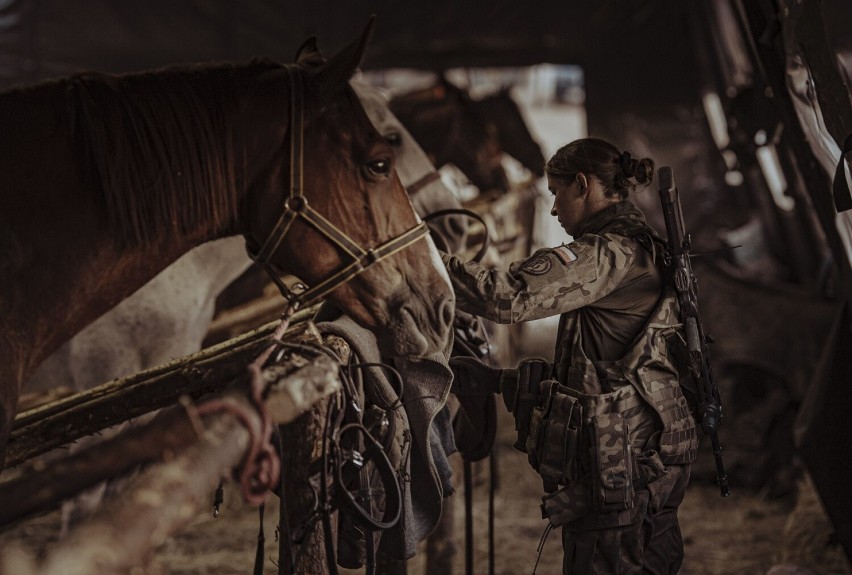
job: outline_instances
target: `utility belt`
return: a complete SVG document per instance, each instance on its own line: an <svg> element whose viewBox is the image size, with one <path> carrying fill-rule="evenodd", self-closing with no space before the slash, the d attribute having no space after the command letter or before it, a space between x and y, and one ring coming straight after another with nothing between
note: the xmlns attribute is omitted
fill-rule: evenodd
<svg viewBox="0 0 852 575"><path fill-rule="evenodd" d="M634 445L645 445L649 436L639 437L636 431L653 418L652 411L632 386L627 385L609 393L597 395L585 395L561 385L556 380L545 380L539 383L540 396L538 405L533 408L524 447L531 465L542 477L546 491L554 491L561 485L566 485L586 477L591 481L591 504L598 510L626 509L632 507L638 474Z"/></svg>
<svg viewBox="0 0 852 575"><path fill-rule="evenodd" d="M632 507L637 482L640 476L634 446L645 448L653 432L659 429L654 412L632 385L628 383L611 392L593 395L582 394L551 379L538 379L545 364L532 361L519 365L518 388L513 406L518 436L515 447L528 454L529 463L542 477L546 491L552 492L563 486L583 480L591 483L591 505L598 510L622 510Z"/></svg>

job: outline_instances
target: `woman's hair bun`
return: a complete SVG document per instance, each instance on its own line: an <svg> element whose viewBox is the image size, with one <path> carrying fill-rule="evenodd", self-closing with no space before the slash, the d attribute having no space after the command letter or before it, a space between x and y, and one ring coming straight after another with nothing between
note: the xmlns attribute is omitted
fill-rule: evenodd
<svg viewBox="0 0 852 575"><path fill-rule="evenodd" d="M626 178L634 178L638 184L645 184L650 183L653 179L655 166L653 160L645 158L639 160L633 159L629 152L623 151L618 159L622 172Z"/></svg>
<svg viewBox="0 0 852 575"><path fill-rule="evenodd" d="M654 161L649 158L644 158L638 161L634 160L633 176L636 180L638 184L648 184L653 180L655 169Z"/></svg>

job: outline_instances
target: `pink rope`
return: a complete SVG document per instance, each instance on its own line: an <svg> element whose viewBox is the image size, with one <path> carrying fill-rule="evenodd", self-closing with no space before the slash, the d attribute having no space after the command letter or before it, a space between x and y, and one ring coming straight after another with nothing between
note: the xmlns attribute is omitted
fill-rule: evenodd
<svg viewBox="0 0 852 575"><path fill-rule="evenodd" d="M245 457L238 467L234 469L234 478L240 482L243 497L250 504L257 506L264 502L268 491L277 485L280 475L281 462L271 440L273 429L273 422L263 398L265 384L262 372L263 366L277 346L273 342L248 367L251 381L249 399L258 416L254 418L245 406L227 398L212 400L204 403L198 410L201 416L223 411L233 414L248 430L250 438L249 447ZM271 337L272 341L281 339L289 327L291 318L297 309L292 304L285 310L281 321Z"/></svg>

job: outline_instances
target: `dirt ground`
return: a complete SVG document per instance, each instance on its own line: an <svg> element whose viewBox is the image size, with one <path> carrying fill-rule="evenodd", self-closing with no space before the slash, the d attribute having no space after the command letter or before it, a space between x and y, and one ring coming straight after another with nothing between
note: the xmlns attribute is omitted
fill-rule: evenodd
<svg viewBox="0 0 852 575"><path fill-rule="evenodd" d="M806 490L797 509L791 501L770 500L759 493L749 492L731 485L731 496L723 500L714 485L692 484L680 513L685 540L686 559L680 573L684 575L740 575L765 574L774 565L784 562L812 569L785 573L789 575L828 575L852 573L840 549L830 545L830 528L812 493ZM156 562L163 573L179 575L242 575L252 571L258 527L257 511L242 503L235 489L229 486L221 516L215 520L209 512L199 516L190 527L170 539L157 551ZM545 526L539 514L540 481L528 466L524 455L511 449L512 427L504 417L498 439L499 459L499 489L495 504L496 543L495 572L499 574L531 574L537 557L536 549ZM59 513L54 512L18 525L0 534L0 553L13 544L21 545L35 553L42 553L58 537ZM487 573L487 483L475 488L474 531L476 543L475 573ZM560 533L554 530L545 543L537 571L540 575L559 574L561 564ZM275 537L276 510L268 508L265 519L267 561L265 573L277 573L272 560L277 557ZM458 551L455 558L455 574L464 573L463 508L460 494L455 496ZM424 552L419 552L407 565L410 575L425 575ZM277 499L270 495L270 507L277 507Z"/></svg>

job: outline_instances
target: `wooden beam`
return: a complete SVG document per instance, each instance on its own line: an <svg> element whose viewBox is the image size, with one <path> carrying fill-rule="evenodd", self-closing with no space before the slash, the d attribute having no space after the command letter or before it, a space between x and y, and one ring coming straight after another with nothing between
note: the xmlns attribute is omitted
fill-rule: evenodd
<svg viewBox="0 0 852 575"><path fill-rule="evenodd" d="M124 573L141 572L150 561L154 550L165 542L166 538L192 521L203 508L209 507L211 496L221 478L229 475L231 469L240 463L249 445L249 432L231 413L220 412L210 417L200 441L177 454L172 460L150 467L131 482L122 497L107 500L92 517L51 548L48 554L32 573L43 575L84 575L94 573Z"/></svg>
<svg viewBox="0 0 852 575"><path fill-rule="evenodd" d="M141 465L173 457L175 453L187 449L198 442L208 424L208 420L218 421L218 414L205 417L204 424L186 395L180 407L165 410L145 426L134 426L117 436L56 461L46 462L37 461L23 469L18 470L15 478L0 484L0 526L8 525L35 513L51 509L63 500L106 479L119 476ZM305 364L302 357L295 371L279 364L263 371L270 388L265 401L274 423L278 425L291 422L311 408L317 402L341 389L338 374L339 364L326 355L321 355ZM235 390L227 394L246 404L239 391ZM239 383L244 390L249 386L247 374ZM247 410L254 419L259 417L253 408ZM226 441L236 441L230 436Z"/></svg>
<svg viewBox="0 0 852 575"><path fill-rule="evenodd" d="M175 405L179 397L186 395L193 399L223 391L233 382L246 374L246 367L268 343L268 337L278 324L276 320L251 332L205 349L199 352L132 376L112 381L83 392L41 406L19 414L16 418L7 446L6 467L12 467L51 450L107 428L162 408ZM318 342L322 340L312 322L308 321L314 314L317 308L308 308L294 316L284 339Z"/></svg>

